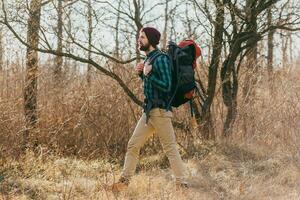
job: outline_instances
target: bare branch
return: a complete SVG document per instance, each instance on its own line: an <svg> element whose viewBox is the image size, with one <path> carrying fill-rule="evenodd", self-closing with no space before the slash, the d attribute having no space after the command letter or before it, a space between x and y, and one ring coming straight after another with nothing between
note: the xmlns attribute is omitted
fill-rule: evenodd
<svg viewBox="0 0 300 200"><path fill-rule="evenodd" d="M53 1L54 0L46 0L46 1L41 3L41 5L42 7Z"/></svg>
<svg viewBox="0 0 300 200"><path fill-rule="evenodd" d="M4 21L1 21L13 34L19 42L20 42L25 46L30 49L38 51L42 53L52 54L53 55L66 57L71 58L77 61L84 63L90 64L97 68L99 70L104 74L112 78L117 81L119 85L123 88L124 91L137 105L142 106L143 104L133 93L127 86L121 78L117 75L116 74L109 71L91 59L87 59L70 53L60 52L54 50L48 49L35 48L23 40L8 22L4 4L2 4L2 9L4 13Z"/></svg>

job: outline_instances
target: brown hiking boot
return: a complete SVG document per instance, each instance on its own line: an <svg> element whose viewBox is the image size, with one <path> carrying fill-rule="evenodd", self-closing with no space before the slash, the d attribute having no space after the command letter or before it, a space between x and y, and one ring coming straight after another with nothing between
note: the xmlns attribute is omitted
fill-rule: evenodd
<svg viewBox="0 0 300 200"><path fill-rule="evenodd" d="M111 184L113 185L105 186L105 188L106 190L114 192L118 192L126 190L129 184L129 180L127 178L121 177L118 182Z"/></svg>

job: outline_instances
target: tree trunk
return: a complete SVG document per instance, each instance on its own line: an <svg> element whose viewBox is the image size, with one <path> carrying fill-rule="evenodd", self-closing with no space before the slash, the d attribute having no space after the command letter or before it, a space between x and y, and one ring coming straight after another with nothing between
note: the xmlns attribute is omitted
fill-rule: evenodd
<svg viewBox="0 0 300 200"><path fill-rule="evenodd" d="M120 16L120 12L118 12L117 15L115 30L116 30L115 41L116 46L115 49L115 57L119 59L120 57L120 48L119 33L120 32L119 27L121 17ZM118 6L118 10L120 10L122 1L119 1Z"/></svg>
<svg viewBox="0 0 300 200"><path fill-rule="evenodd" d="M217 74L221 56L223 38L224 18L224 7L223 3L219 0L216 3L217 9L217 13L214 26L215 28L213 43L213 50L212 54L209 68L208 83L207 97L204 101L201 118L202 126L201 131L203 138L208 139L215 139L215 133L213 128L213 124L211 116L211 112L210 109L214 99L215 93ZM201 121L197 120L199 124L199 122Z"/></svg>
<svg viewBox="0 0 300 200"><path fill-rule="evenodd" d="M223 129L223 134L226 138L227 137L232 134L232 127L235 121L237 110L237 100L238 84L237 71L235 65L237 58L242 51L241 49L241 45L243 41L239 38L236 38L237 36L238 35L234 36L233 41L235 41L232 45L230 52L223 64L221 71L222 91L223 102L227 108L227 114Z"/></svg>
<svg viewBox="0 0 300 200"><path fill-rule="evenodd" d="M57 15L58 13L57 30L57 52L60 53L62 52L62 48L63 30L63 24L62 17L63 13L62 2L64 0L58 0ZM61 86L62 76L62 68L63 60L62 56L56 56L55 60L54 75L54 80L56 84L55 87L57 88Z"/></svg>
<svg viewBox="0 0 300 200"><path fill-rule="evenodd" d="M176 12L175 11L170 15L169 19L170 21L170 31L169 38L175 42L175 43L177 42L176 37L176 28L175 30L176 24L176 19L175 14L172 14Z"/></svg>
<svg viewBox="0 0 300 200"><path fill-rule="evenodd" d="M3 43L3 29L4 28L0 27L0 72L3 71L3 62L4 64L3 59L4 52Z"/></svg>
<svg viewBox="0 0 300 200"><path fill-rule="evenodd" d="M38 52L31 48L27 48L26 57L26 75L25 79L24 98L24 105L26 125L26 130L23 136L23 144L27 147L30 132L36 128L36 124L38 119L37 112L37 82L38 60ZM27 38L27 42L34 48L38 48L39 40L40 19L41 9L41 0L31 0L30 7L28 23Z"/></svg>
<svg viewBox="0 0 300 200"><path fill-rule="evenodd" d="M257 73L258 69L257 58L257 42L254 38L247 41L247 45L250 46L248 50L249 50L246 58L246 76L244 85L243 90L244 97L246 103L249 103L250 98L254 98L255 92L254 88L257 81ZM257 24L256 5L256 1L254 0L247 0L246 3L246 11L247 19L246 17L247 28L246 28L248 32L255 34L257 33Z"/></svg>
<svg viewBox="0 0 300 200"><path fill-rule="evenodd" d="M292 35L290 32L288 36L289 42L289 57L290 67L292 67L294 63L293 50L293 40Z"/></svg>
<svg viewBox="0 0 300 200"><path fill-rule="evenodd" d="M186 19L185 23L186 31L186 36L187 38L191 38L195 35L194 34L192 30L192 24L191 20L188 15L190 12L190 10L188 6L188 3L186 3L185 14Z"/></svg>
<svg viewBox="0 0 300 200"><path fill-rule="evenodd" d="M136 52L137 58L136 62L139 63L141 59L140 54L138 41L140 30L141 30L143 26L141 20L141 19L140 2L135 0L133 2L135 10L135 13L134 18L137 30L136 35Z"/></svg>
<svg viewBox="0 0 300 200"><path fill-rule="evenodd" d="M246 135L249 130L253 127L254 111L253 107L254 103L250 101L255 98L255 86L257 81L258 71L258 62L257 55L258 47L255 37L254 37L247 40L246 44L248 47L248 52L246 56L246 72L245 81L243 85L243 92L245 107L242 117L243 117L243 121L244 135ZM257 34L257 22L256 5L256 1L252 0L247 0L246 3L246 31L253 34Z"/></svg>
<svg viewBox="0 0 300 200"><path fill-rule="evenodd" d="M224 61L223 66L221 72L222 85L223 101L227 108L227 113L226 118L223 129L223 134L226 138L227 137L232 134L232 127L234 123L236 117L237 107L237 99L238 83L237 76L234 63L238 55L233 55L233 56Z"/></svg>
<svg viewBox="0 0 300 200"><path fill-rule="evenodd" d="M282 44L281 48L282 52L282 68L285 69L287 68L288 62L287 50L288 46L288 38L283 36L284 33L282 33L282 39L281 37L282 41L281 44Z"/></svg>
<svg viewBox="0 0 300 200"><path fill-rule="evenodd" d="M92 21L92 9L91 0L88 0L88 59L91 59L91 55L92 41L93 26ZM90 88L91 82L91 72L92 68L91 64L88 64L87 75L87 83Z"/></svg>
<svg viewBox="0 0 300 200"><path fill-rule="evenodd" d="M166 49L167 45L167 38L168 22L169 18L168 14L169 16L168 10L169 0L166 0L165 3L164 24L164 28L162 36L163 36L162 39L162 49Z"/></svg>
<svg viewBox="0 0 300 200"><path fill-rule="evenodd" d="M268 33L268 49L267 62L268 80L271 93L272 95L273 93L273 64L274 46L274 35L275 31L274 30L270 30ZM267 19L268 27L271 27L272 25L272 8L270 7L267 12Z"/></svg>
<svg viewBox="0 0 300 200"><path fill-rule="evenodd" d="M66 29L67 33L65 47L66 52L68 52L72 53L71 44L70 34L69 36L70 33L71 35L72 27L71 17L72 13L72 5L68 5L66 9L67 10L66 13ZM71 63L71 59L66 57L64 60L64 68L69 72L76 72L76 69L73 68L73 69L70 68ZM74 70L72 71L71 70Z"/></svg>

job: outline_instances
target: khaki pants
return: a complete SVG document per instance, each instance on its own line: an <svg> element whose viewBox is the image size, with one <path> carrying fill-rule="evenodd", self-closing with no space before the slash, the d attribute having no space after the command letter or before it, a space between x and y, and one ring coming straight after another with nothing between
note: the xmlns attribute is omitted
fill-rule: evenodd
<svg viewBox="0 0 300 200"><path fill-rule="evenodd" d="M173 115L171 111L166 111L165 109L155 108L150 111L150 116L147 125L146 122L146 115L144 112L143 114L138 122L133 134L130 139L128 143L124 166L121 176L129 179L134 174L138 160L140 149L145 143L150 136L155 132L157 134L170 163L172 169L176 178L177 182L185 182L185 169L184 165L177 148L176 144L176 140L172 124L171 119Z"/></svg>

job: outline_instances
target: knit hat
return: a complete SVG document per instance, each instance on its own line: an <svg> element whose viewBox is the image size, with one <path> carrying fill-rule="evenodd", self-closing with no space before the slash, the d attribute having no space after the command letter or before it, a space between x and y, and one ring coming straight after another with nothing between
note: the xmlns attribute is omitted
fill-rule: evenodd
<svg viewBox="0 0 300 200"><path fill-rule="evenodd" d="M154 47L155 47L159 44L160 36L161 36L160 32L156 29L152 27L146 27L142 28L142 30L145 34L148 39L148 40L151 46L152 45Z"/></svg>

